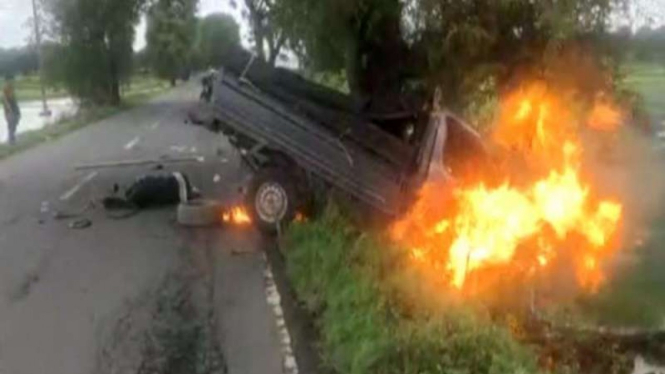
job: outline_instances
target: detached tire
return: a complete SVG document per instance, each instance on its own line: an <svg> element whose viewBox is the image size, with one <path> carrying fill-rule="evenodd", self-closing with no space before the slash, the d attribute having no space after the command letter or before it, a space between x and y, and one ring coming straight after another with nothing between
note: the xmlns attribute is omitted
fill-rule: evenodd
<svg viewBox="0 0 665 374"><path fill-rule="evenodd" d="M251 217L257 228L262 232L268 234L275 234L277 230L277 225L283 222L291 222L294 218L298 204L296 190L290 175L285 171L275 168L268 168L258 171L253 177L248 189L248 193L246 197L246 206L249 207Z"/></svg>
<svg viewBox="0 0 665 374"><path fill-rule="evenodd" d="M207 200L195 200L179 204L177 214L178 224L189 227L202 227L214 225L219 222L219 217L221 206L218 202Z"/></svg>

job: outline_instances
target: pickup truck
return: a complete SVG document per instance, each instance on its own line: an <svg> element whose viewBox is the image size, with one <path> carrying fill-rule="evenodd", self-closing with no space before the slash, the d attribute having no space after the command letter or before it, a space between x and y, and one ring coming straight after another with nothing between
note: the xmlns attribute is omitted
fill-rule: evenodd
<svg viewBox="0 0 665 374"><path fill-rule="evenodd" d="M369 113L353 106L350 97L311 83L284 69L271 68L249 56L241 55L217 72L214 84L211 106L215 120L215 129L227 135L253 173L246 189L246 206L258 228L266 232L274 232L280 223L292 220L313 189L323 187L336 189L388 216L395 216L405 211L413 202L423 184L432 181L448 183L459 172L474 167L475 159L486 154L480 136L462 120L446 110L432 110L425 114L403 113ZM420 129L407 141L379 126L390 122L409 123Z"/></svg>

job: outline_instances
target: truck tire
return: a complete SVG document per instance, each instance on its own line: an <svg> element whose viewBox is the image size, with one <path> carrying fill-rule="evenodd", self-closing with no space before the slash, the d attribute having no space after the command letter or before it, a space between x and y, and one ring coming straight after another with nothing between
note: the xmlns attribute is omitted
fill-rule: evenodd
<svg viewBox="0 0 665 374"><path fill-rule="evenodd" d="M184 202L179 205L177 211L177 220L180 225L190 227L200 227L211 226L218 223L220 220L221 205L217 202L208 200L192 200L194 201Z"/></svg>
<svg viewBox="0 0 665 374"><path fill-rule="evenodd" d="M278 224L291 222L295 216L298 199L294 185L289 173L278 168L270 167L258 171L253 177L248 189L246 200L246 205L250 211L251 217L257 228L262 232L268 234L276 234Z"/></svg>

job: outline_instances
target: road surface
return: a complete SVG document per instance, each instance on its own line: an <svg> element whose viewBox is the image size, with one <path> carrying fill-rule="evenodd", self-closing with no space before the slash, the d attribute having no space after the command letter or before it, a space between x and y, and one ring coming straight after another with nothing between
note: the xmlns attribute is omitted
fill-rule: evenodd
<svg viewBox="0 0 665 374"><path fill-rule="evenodd" d="M150 346L168 347L168 342L146 343L156 330L167 328L177 337L176 344L188 336L202 341L201 334L188 335L187 324L194 314L204 316L211 311L205 325L219 343L218 350L224 366L211 371L248 374L282 373L284 338L275 324L274 296L266 279L267 269L263 254L257 250L259 241L250 228L223 230L218 228L187 230L175 225L173 209L152 210L124 220L110 219L100 207L90 207L89 203L109 194L114 184L125 185L139 175L151 171L149 166L78 172L72 168L77 164L103 161L195 155L205 157L205 162L165 168L186 172L203 193L229 202L237 198L237 189L243 177L236 155L225 140L195 126L184 124L185 113L197 95L194 86L182 86L143 106L107 119L52 142L41 145L0 162L0 374L71 374L101 372L138 373L141 365L165 365L163 361L155 361ZM92 227L82 230L69 229L70 219L55 220L53 212L70 213L84 211L82 217L92 220ZM185 312L179 299L190 295L195 313ZM180 288L187 290L187 296L177 292Z"/></svg>

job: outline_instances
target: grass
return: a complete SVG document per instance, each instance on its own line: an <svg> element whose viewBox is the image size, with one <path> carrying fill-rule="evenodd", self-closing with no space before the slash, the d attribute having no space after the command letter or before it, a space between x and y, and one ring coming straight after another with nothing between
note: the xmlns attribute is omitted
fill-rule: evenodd
<svg viewBox="0 0 665 374"><path fill-rule="evenodd" d="M665 120L665 65L661 65L650 63L632 63L625 67L624 72L626 75L625 84L629 87L642 95L647 110L656 120Z"/></svg>
<svg viewBox="0 0 665 374"><path fill-rule="evenodd" d="M439 296L443 294L434 288L425 290L417 272L411 271L404 252L390 247L380 236L357 231L334 207L330 207L320 220L292 225L285 238L287 273L300 299L316 317L321 336L320 348L325 365L336 373L363 374L379 373L383 374L486 373L538 373L535 353L518 343L507 328L492 322L487 314Z"/></svg>
<svg viewBox="0 0 665 374"><path fill-rule="evenodd" d="M665 262L665 252L661 249L665 239L665 216L653 222L652 235L642 246L633 249L638 255L636 263L612 275L607 285L597 294L586 298L579 301L582 312L595 323L604 325L662 329L665 322L665 273L662 267Z"/></svg>
<svg viewBox="0 0 665 374"><path fill-rule="evenodd" d="M149 75L137 74L132 77L129 82L122 86L122 96L133 95L140 93L148 93L163 90L169 86L168 82L161 80ZM26 76L21 76L16 78L15 83L16 94L19 101L28 101L41 100L41 90L39 82L39 77L36 75L30 75ZM46 86L46 99L55 99L67 97L69 96L66 90L50 86Z"/></svg>
<svg viewBox="0 0 665 374"><path fill-rule="evenodd" d="M140 105L158 94L163 92L169 87L168 83L149 77L144 77L134 80L132 86L127 86L122 90L123 102L119 107L93 107L79 110L74 116L65 118L51 125L46 126L41 129L17 134L17 141L15 145L11 146L5 143L0 144L0 160L23 151L44 142L54 140L97 121L110 117L118 113Z"/></svg>
<svg viewBox="0 0 665 374"><path fill-rule="evenodd" d="M19 101L26 101L41 100L41 88L38 75L29 75L27 76L21 76L16 78L15 85L16 94ZM46 99L52 99L62 98L68 96L66 90L49 86L45 87Z"/></svg>

